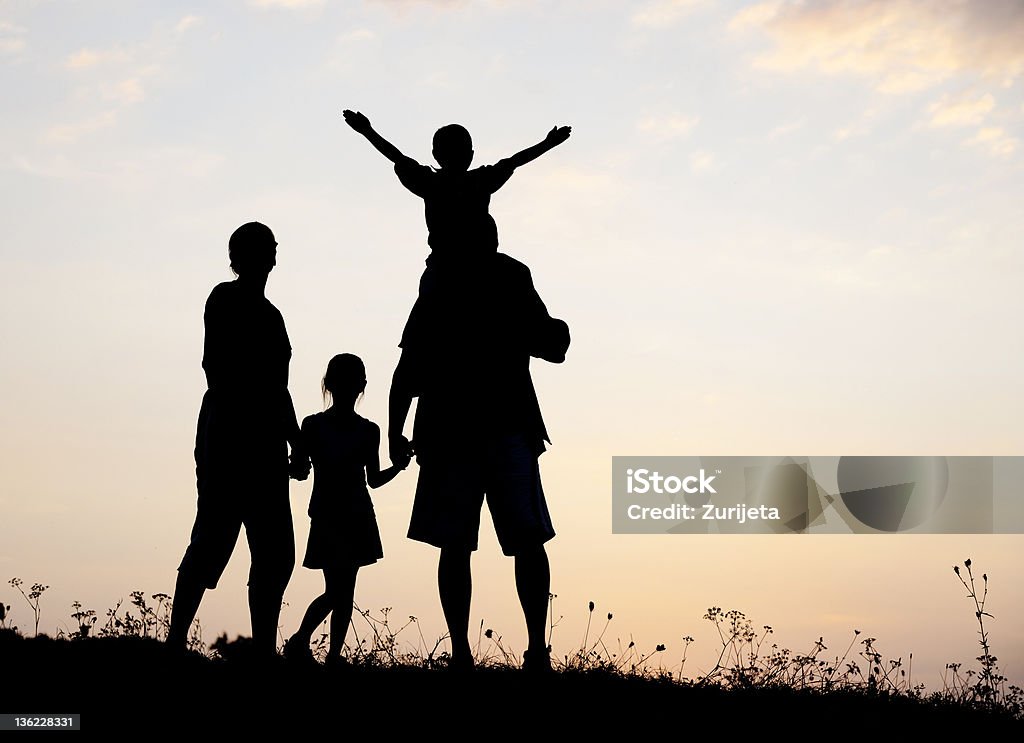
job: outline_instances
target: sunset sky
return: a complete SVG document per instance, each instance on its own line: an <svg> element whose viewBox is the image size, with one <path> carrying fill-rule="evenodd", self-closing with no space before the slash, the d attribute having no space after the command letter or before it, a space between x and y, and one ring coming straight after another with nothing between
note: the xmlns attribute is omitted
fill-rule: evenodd
<svg viewBox="0 0 1024 743"><path fill-rule="evenodd" d="M686 671L708 669L716 641L702 615L709 606L735 608L776 629L776 642L805 652L819 637L840 653L858 628L891 657L914 655L914 680L938 688L946 661L971 663L977 652L973 611L950 567L968 556L990 579L991 640L1006 676L1024 681L1024 536L752 536L612 535L610 463L614 455L1024 455L1024 344L1019 327L1024 310L1024 4L1016 0L888 0L751 3L691 0L641 2L236 0L206 3L1 1L0 6L0 331L4 426L0 431L0 596L21 628L32 627L27 605L5 582L13 576L46 584L41 630L68 628L74 599L101 612L135 589L170 593L195 513L193 442L202 393L203 304L214 284L230 279L226 239L250 219L269 224L281 245L266 293L284 315L293 348L290 385L300 417L322 409L318 385L331 355L350 351L365 359L369 382L360 413L386 427L387 389L427 249L421 202L402 188L387 162L342 122L342 108L359 109L405 153L429 164L431 134L440 125L459 121L473 133L477 164L489 163L539 141L554 124L573 126L571 140L518 172L491 202L504 251L527 263L551 313L568 321L574 341L563 366L534 362L534 376L553 445L540 461L557 537L551 544L557 654L579 647L590 601L615 616L606 637L669 646L663 662L677 668L684 634L696 637ZM416 466L374 494L386 559L360 573L356 599L362 607L418 616L428 640L444 633L434 582L436 549L406 539ZM511 573L486 516L474 568L473 626L491 627L517 652L526 640ZM206 636L249 634L245 592L248 552L241 539L228 572L199 609ZM288 634L321 586L321 574L296 567L282 620ZM297 544L306 544L309 482L291 485Z"/></svg>

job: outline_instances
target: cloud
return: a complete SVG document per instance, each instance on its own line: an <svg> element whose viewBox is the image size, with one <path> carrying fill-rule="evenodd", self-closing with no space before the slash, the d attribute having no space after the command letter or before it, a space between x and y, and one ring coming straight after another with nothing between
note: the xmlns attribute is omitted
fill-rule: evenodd
<svg viewBox="0 0 1024 743"><path fill-rule="evenodd" d="M648 116L638 121L635 127L638 131L660 141L666 141L686 137L699 121L698 117L679 114L670 114L663 116Z"/></svg>
<svg viewBox="0 0 1024 743"><path fill-rule="evenodd" d="M45 134L48 141L60 143L71 143L76 141L86 134L112 126L116 123L116 111L108 110L73 123L56 125L48 129Z"/></svg>
<svg viewBox="0 0 1024 743"><path fill-rule="evenodd" d="M121 63L128 60L128 54L120 48L115 48L106 50L84 49L70 55L67 59L65 65L69 69L78 70L92 68L102 64L113 63Z"/></svg>
<svg viewBox="0 0 1024 743"><path fill-rule="evenodd" d="M140 77L131 77L112 84L104 84L101 88L104 98L124 106L141 102L145 99L145 92Z"/></svg>
<svg viewBox="0 0 1024 743"><path fill-rule="evenodd" d="M1019 141L999 127L986 127L978 130L975 136L965 141L966 145L986 147L993 156L1008 157L1017 149Z"/></svg>
<svg viewBox="0 0 1024 743"><path fill-rule="evenodd" d="M855 136L864 136L871 132L877 113L876 109L870 108L862 113L858 119L843 127L837 130L833 134L833 138L837 141L844 141Z"/></svg>
<svg viewBox="0 0 1024 743"><path fill-rule="evenodd" d="M376 38L376 34L371 30L364 28L359 28L343 33L338 37L338 41L343 43L367 41L373 40Z"/></svg>
<svg viewBox="0 0 1024 743"><path fill-rule="evenodd" d="M978 125L982 122L995 106L995 102L991 93L980 96L965 96L953 97L946 95L940 100L930 105L928 110L931 115L929 125L933 127Z"/></svg>
<svg viewBox="0 0 1024 743"><path fill-rule="evenodd" d="M748 7L732 17L730 28L737 31L756 29L765 33L775 43L771 50L753 60L756 68L784 72L810 70L829 75L845 74L869 77L878 91L896 94L928 89L958 73L971 73L1007 86L1024 72L1024 4L1018 0L986 0L980 3L957 0L817 0L805 3L792 0L772 0Z"/></svg>
<svg viewBox="0 0 1024 743"><path fill-rule="evenodd" d="M638 27L654 28L658 29L668 27L674 24L698 6L704 4L705 0L654 0L643 5L634 12L630 19L631 24Z"/></svg>
<svg viewBox="0 0 1024 743"><path fill-rule="evenodd" d="M706 172L714 168L717 161L713 153L705 150L699 150L691 154L690 159L691 172L698 173Z"/></svg>
<svg viewBox="0 0 1024 743"><path fill-rule="evenodd" d="M392 10L404 11L412 6L421 5L432 6L443 10L463 6L467 4L468 0L369 0L375 4L380 5ZM492 0L491 4L506 5L514 4L515 0Z"/></svg>
<svg viewBox="0 0 1024 743"><path fill-rule="evenodd" d="M27 29L5 22L0 22L0 57L14 57L22 53L27 47L27 41L24 37L27 35Z"/></svg>
<svg viewBox="0 0 1024 743"><path fill-rule="evenodd" d="M257 7L266 8L305 9L324 5L324 0L250 0L251 4Z"/></svg>
<svg viewBox="0 0 1024 743"><path fill-rule="evenodd" d="M180 147L166 147L130 152L125 157L115 158L94 153L82 153L75 157L70 157L63 151L40 157L33 157L22 154L13 158L13 165L24 173L35 177L62 180L81 180L98 181L129 190L156 186L166 182L168 178L195 179L206 178L216 173L226 161L225 157L217 152L184 146Z"/></svg>
<svg viewBox="0 0 1024 743"><path fill-rule="evenodd" d="M777 126L768 133L767 138L771 140L790 134L803 128L806 123L806 119L800 119Z"/></svg>
<svg viewBox="0 0 1024 743"><path fill-rule="evenodd" d="M174 27L175 32L182 34L202 21L201 17L192 14L182 17Z"/></svg>

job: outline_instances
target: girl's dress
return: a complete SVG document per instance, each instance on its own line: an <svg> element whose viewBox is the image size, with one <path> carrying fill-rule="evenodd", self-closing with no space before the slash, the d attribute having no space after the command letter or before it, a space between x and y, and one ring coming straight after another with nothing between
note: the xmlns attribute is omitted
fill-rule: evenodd
<svg viewBox="0 0 1024 743"><path fill-rule="evenodd" d="M309 511L311 525L303 567L316 569L370 565L383 557L380 536L365 477L365 463L378 456L376 445L379 440L379 430L375 424L351 411L339 413L333 410L306 417L302 425L303 439L309 451L313 467L314 479Z"/></svg>

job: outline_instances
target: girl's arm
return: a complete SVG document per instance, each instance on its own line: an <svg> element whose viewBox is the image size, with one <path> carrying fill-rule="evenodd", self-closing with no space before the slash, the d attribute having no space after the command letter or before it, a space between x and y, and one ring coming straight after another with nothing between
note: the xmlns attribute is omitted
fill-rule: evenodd
<svg viewBox="0 0 1024 743"><path fill-rule="evenodd" d="M373 129L367 117L361 113L345 109L342 114L351 128L362 135L385 157L393 163L408 159L399 149L389 142Z"/></svg>
<svg viewBox="0 0 1024 743"><path fill-rule="evenodd" d="M368 454L365 466L368 486L374 489L381 487L391 481L397 474L408 466L409 458L401 461L382 471L380 467L379 457L380 429L376 424L372 424L372 431L368 447Z"/></svg>

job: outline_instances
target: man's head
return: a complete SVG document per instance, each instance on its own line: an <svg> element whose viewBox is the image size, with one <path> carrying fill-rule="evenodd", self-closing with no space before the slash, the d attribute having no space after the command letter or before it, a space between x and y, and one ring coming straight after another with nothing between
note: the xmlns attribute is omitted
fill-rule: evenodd
<svg viewBox="0 0 1024 743"><path fill-rule="evenodd" d="M473 150L471 137L467 129L459 124L449 124L438 129L435 133L433 139L433 156L443 170L462 172L468 170L473 158Z"/></svg>
<svg viewBox="0 0 1024 743"><path fill-rule="evenodd" d="M236 229L229 239L229 259L232 270L238 275L267 275L276 264L276 248L278 244L271 229L260 222L249 222Z"/></svg>

